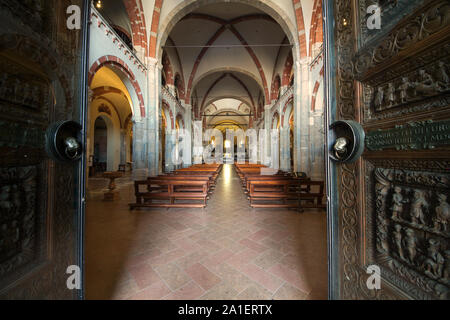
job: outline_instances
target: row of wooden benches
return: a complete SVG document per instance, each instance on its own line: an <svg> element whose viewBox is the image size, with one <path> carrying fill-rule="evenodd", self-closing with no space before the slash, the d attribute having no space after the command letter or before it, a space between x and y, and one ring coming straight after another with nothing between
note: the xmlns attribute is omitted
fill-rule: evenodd
<svg viewBox="0 0 450 320"><path fill-rule="evenodd" d="M309 208L316 208L325 209L326 205L323 202L325 194L325 189L324 182L314 181L304 175L294 176L285 172L277 171L268 168L263 165L251 164L241 164L235 163L236 171L241 180L244 191L248 196L251 208L296 208L300 209Z"/></svg>
<svg viewBox="0 0 450 320"><path fill-rule="evenodd" d="M189 168L177 170L171 174L152 177L142 181L135 181L135 189L136 203L130 204L130 209L159 207L168 208L205 208L208 200L215 187L217 179L222 169L222 165L208 165L195 165Z"/></svg>

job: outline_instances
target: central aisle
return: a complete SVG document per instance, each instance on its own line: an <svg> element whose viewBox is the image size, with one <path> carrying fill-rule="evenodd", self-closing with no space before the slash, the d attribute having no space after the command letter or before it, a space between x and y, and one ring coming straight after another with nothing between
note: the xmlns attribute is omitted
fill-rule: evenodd
<svg viewBox="0 0 450 320"><path fill-rule="evenodd" d="M104 203L100 198L88 202L86 221L86 283L88 299L216 299L262 300L279 299L327 299L326 216L324 212L308 212L300 214L294 211L275 209L250 209L233 165L225 165L206 209L158 209L129 211L127 205L134 200L133 187L126 183L121 190L122 200L112 203Z"/></svg>

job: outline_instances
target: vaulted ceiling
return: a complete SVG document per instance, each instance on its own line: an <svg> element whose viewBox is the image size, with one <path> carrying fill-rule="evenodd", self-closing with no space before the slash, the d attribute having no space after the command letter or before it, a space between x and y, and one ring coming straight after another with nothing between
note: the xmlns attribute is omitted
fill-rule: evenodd
<svg viewBox="0 0 450 320"><path fill-rule="evenodd" d="M247 105L254 116L258 106L258 101L270 101L270 88L276 65L281 48L289 45L285 34L277 22L263 12L249 5L233 3L222 3L204 6L186 15L172 30L164 49L172 52L172 61L175 56L184 78L186 103L191 103L191 97L197 100L196 116L200 116L209 108L218 111L222 109L235 109L243 115L243 107L239 111L239 106Z"/></svg>
<svg viewBox="0 0 450 320"><path fill-rule="evenodd" d="M118 75L112 70L107 67L103 67L97 71L92 81L90 88L93 93L93 100L98 100L105 104L116 112L122 126L123 126L132 112L132 107L130 95L126 87Z"/></svg>

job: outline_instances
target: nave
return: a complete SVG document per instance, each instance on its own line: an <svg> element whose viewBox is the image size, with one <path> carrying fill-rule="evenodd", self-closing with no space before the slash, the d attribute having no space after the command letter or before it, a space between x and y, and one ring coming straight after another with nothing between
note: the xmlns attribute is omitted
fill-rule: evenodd
<svg viewBox="0 0 450 320"><path fill-rule="evenodd" d="M233 165L224 165L206 209L166 208L129 210L128 204L135 201L134 188L131 175L121 179L117 185L122 199L104 203L101 192L93 192L92 200L88 201L86 219L86 291L88 299L193 299L284 300L327 299L327 277L326 212L310 209L302 213L286 209L251 209Z"/></svg>

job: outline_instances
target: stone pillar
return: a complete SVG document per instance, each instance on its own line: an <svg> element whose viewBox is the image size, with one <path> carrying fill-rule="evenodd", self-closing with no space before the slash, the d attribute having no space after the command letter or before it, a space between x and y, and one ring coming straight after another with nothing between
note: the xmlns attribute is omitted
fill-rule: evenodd
<svg viewBox="0 0 450 320"><path fill-rule="evenodd" d="M291 170L290 165L290 136L289 132L290 128L288 127L283 127L281 128L280 137L280 169L287 172Z"/></svg>
<svg viewBox="0 0 450 320"><path fill-rule="evenodd" d="M324 123L323 112L318 112L311 115L312 119L311 123L313 124L311 128L311 178L315 180L324 180L325 170L324 166L325 146L325 136L323 128Z"/></svg>
<svg viewBox="0 0 450 320"><path fill-rule="evenodd" d="M121 129L120 132L120 164L126 164L127 160L126 158L127 148L127 130L123 129Z"/></svg>
<svg viewBox="0 0 450 320"><path fill-rule="evenodd" d="M295 64L295 74L296 82L294 90L294 115L295 123L294 127L295 151L296 149L294 162L296 172L304 172L309 175L310 173L310 160L309 153L310 149L309 140L309 130L310 124L309 115L311 95L310 91L309 76L309 64L310 58L305 58Z"/></svg>
<svg viewBox="0 0 450 320"><path fill-rule="evenodd" d="M165 156L165 164L166 164L164 169L165 173L174 171L175 167L173 160L173 156L175 144L176 134L174 130L167 130L166 133L166 138L165 153L164 158Z"/></svg>
<svg viewBox="0 0 450 320"><path fill-rule="evenodd" d="M267 166L271 166L272 162L270 158L271 152L271 133L272 125L271 120L272 122L271 111L271 105L268 105L264 107L265 113L265 139L263 148L262 153L262 164L266 165Z"/></svg>
<svg viewBox="0 0 450 320"><path fill-rule="evenodd" d="M157 60L153 58L147 58L148 72L147 78L148 90L148 101L146 113L147 140L148 144L148 150L147 167L149 170L149 176L157 176L159 172L159 111L161 103L160 91L161 85L161 73L162 65L158 64Z"/></svg>
<svg viewBox="0 0 450 320"><path fill-rule="evenodd" d="M192 164L193 157L192 156L193 152L192 131L192 106L190 105L185 105L185 114L184 118L185 128L185 137L183 137L184 144L183 155L183 167L186 168L191 166Z"/></svg>

